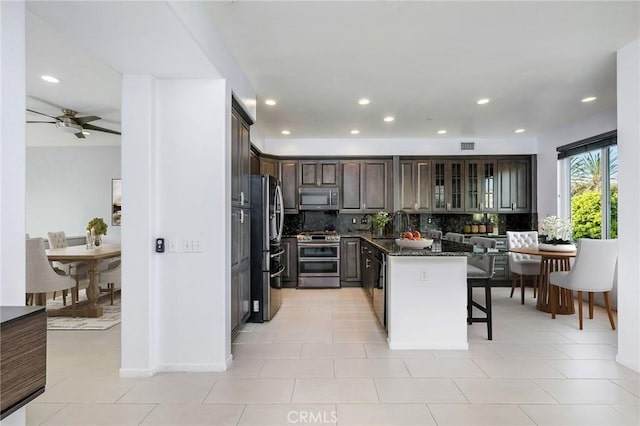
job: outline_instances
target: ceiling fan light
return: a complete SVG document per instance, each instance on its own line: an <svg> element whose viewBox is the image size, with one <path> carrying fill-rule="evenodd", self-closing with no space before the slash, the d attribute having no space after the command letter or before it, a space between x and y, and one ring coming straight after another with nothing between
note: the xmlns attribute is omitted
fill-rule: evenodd
<svg viewBox="0 0 640 426"><path fill-rule="evenodd" d="M79 125L70 121L58 121L60 122L56 122L56 127L64 132L69 133L78 133L82 132L82 127Z"/></svg>

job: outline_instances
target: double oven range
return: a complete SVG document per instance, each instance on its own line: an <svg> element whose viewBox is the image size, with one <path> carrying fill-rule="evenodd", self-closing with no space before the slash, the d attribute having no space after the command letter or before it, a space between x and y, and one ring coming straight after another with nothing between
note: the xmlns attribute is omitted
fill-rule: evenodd
<svg viewBox="0 0 640 426"><path fill-rule="evenodd" d="M297 236L298 256L298 288L340 288L340 236L335 232L322 232L320 231L301 234Z"/></svg>

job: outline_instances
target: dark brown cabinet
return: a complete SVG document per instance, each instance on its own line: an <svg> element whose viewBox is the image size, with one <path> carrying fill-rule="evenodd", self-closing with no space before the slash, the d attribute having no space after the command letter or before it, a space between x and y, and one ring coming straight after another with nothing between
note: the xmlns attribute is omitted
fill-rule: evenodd
<svg viewBox="0 0 640 426"><path fill-rule="evenodd" d="M245 207L249 207L250 146L250 126L252 123L248 116L243 112L241 108L234 100L232 109L231 136L231 193L232 205L236 206Z"/></svg>
<svg viewBox="0 0 640 426"><path fill-rule="evenodd" d="M231 131L231 197L232 201L231 220L231 232L234 237L231 241L231 329L235 329L249 317L250 296L250 209L249 183L251 168L250 127L253 122L238 103L232 98Z"/></svg>
<svg viewBox="0 0 640 426"><path fill-rule="evenodd" d="M433 196L432 211L437 212L464 212L464 159L434 159L432 162L432 186Z"/></svg>
<svg viewBox="0 0 640 426"><path fill-rule="evenodd" d="M299 187L337 187L339 184L338 161L299 161Z"/></svg>
<svg viewBox="0 0 640 426"><path fill-rule="evenodd" d="M340 211L344 213L357 213L376 212L382 210L388 210L389 206L390 182L390 160L355 160L340 162L341 196Z"/></svg>
<svg viewBox="0 0 640 426"><path fill-rule="evenodd" d="M298 199L299 195L298 188L298 161L294 160L281 160L279 165L280 169L279 178L281 182L284 208L285 214L293 214L298 213Z"/></svg>
<svg viewBox="0 0 640 426"><path fill-rule="evenodd" d="M498 212L504 212L525 213L531 211L531 202L532 198L531 181L530 161L527 159L498 159L497 164L498 190L499 196Z"/></svg>
<svg viewBox="0 0 640 426"><path fill-rule="evenodd" d="M398 186L400 202L400 209L412 213L428 212L431 211L431 181L432 183L431 161L427 160L408 160L399 162L399 181Z"/></svg>
<svg viewBox="0 0 640 426"><path fill-rule="evenodd" d="M497 164L495 160L465 160L465 211L470 212L495 212L497 209Z"/></svg>
<svg viewBox="0 0 640 426"><path fill-rule="evenodd" d="M278 160L270 158L265 158L263 156L260 160L260 175L270 175L274 177L278 178Z"/></svg>
<svg viewBox="0 0 640 426"><path fill-rule="evenodd" d="M348 286L352 283L356 283L357 286L362 281L361 276L360 254L361 246L360 238L350 238L341 238L340 245L340 267L341 281L343 286Z"/></svg>
<svg viewBox="0 0 640 426"><path fill-rule="evenodd" d="M285 270L282 276L282 281L289 284L285 287L295 287L297 283L297 238L282 238L282 246L285 252L281 257L281 261L285 268Z"/></svg>

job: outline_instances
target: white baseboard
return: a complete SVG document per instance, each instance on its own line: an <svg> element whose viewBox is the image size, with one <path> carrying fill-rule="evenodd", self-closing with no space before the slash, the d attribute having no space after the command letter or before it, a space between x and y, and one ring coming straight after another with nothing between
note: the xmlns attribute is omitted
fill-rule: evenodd
<svg viewBox="0 0 640 426"><path fill-rule="evenodd" d="M123 378L144 377L149 377L154 375L157 371L148 369L125 369L121 368L119 371L119 376Z"/></svg>
<svg viewBox="0 0 640 426"><path fill-rule="evenodd" d="M469 346L467 342L430 342L426 345L418 345L411 343L397 343L393 344L389 341L389 348L393 350L468 350Z"/></svg>

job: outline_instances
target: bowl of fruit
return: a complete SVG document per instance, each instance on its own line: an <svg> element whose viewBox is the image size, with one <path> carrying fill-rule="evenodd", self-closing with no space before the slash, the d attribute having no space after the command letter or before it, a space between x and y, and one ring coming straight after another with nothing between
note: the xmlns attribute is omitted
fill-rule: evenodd
<svg viewBox="0 0 640 426"><path fill-rule="evenodd" d="M433 242L433 239L422 238L419 231L406 231L402 236L402 237L395 240L397 245L401 247L419 249L430 248Z"/></svg>

